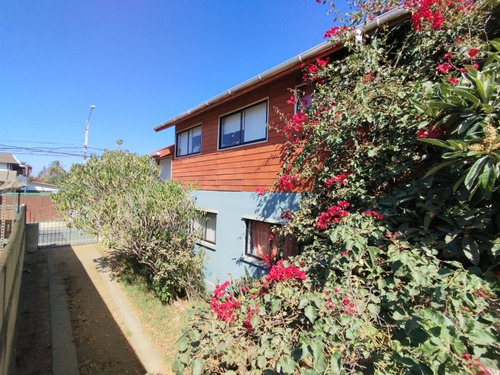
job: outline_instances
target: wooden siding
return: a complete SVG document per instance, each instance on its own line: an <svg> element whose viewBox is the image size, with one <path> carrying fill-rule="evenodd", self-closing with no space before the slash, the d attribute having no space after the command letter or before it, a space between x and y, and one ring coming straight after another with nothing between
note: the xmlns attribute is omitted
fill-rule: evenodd
<svg viewBox="0 0 500 375"><path fill-rule="evenodd" d="M283 123L275 108L284 114L293 115L294 105L286 103L292 94L290 88L294 89L298 82L295 73L274 82L270 82L254 92L250 92L227 103L207 109L204 113L176 125L176 132L180 132L194 126L202 124L202 136L201 153L197 155L174 158L172 165L172 178L184 182L197 183L199 190L234 191L253 191L257 188L263 187L268 188L272 186L281 170L282 160L281 156L282 148L285 138L274 130L272 126L282 126ZM268 99L268 124L272 125L268 128L267 141L218 150L218 133L220 116L233 112L260 101Z"/></svg>

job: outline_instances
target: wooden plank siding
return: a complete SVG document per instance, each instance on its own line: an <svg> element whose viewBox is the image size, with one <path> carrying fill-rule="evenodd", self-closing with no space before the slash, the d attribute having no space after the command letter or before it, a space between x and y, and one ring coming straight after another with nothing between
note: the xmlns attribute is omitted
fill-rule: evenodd
<svg viewBox="0 0 500 375"><path fill-rule="evenodd" d="M282 164L281 153L285 138L274 130L271 126L282 126L283 122L276 110L291 116L294 111L294 105L286 103L292 94L290 90L300 83L297 79L297 72L268 83L256 90L247 93L223 104L209 108L198 115L176 124L176 133L181 132L195 126L202 125L201 154L181 157L175 157L172 163L172 178L183 182L196 183L199 190L232 191L254 191L260 187L270 188L276 180ZM267 141L218 150L218 134L220 117L246 107L263 100L268 100L268 123Z"/></svg>

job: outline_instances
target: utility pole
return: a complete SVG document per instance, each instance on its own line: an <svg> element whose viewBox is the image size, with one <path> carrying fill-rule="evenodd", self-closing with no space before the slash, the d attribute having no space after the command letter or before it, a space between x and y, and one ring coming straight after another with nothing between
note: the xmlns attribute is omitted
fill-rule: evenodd
<svg viewBox="0 0 500 375"><path fill-rule="evenodd" d="M84 159L84 163L86 162L88 153L88 135L90 119L92 113L93 112L91 111L97 107L95 105L91 105L89 115L86 124L85 134L84 153L83 157Z"/></svg>

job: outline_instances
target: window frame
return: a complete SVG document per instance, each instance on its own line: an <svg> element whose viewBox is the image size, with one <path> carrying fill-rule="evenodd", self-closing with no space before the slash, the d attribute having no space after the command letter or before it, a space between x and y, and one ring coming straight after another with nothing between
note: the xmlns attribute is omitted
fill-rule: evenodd
<svg viewBox="0 0 500 375"><path fill-rule="evenodd" d="M294 96L295 94L294 114L300 113L304 113L311 105L313 100L313 96L314 86L306 84L300 84L295 87L295 91ZM309 103L305 104L302 102L305 97L309 97ZM306 94L304 95L299 95L299 92Z"/></svg>
<svg viewBox="0 0 500 375"><path fill-rule="evenodd" d="M272 226L280 226L280 223L254 219L252 218L244 218L245 222L245 251L244 255L260 261L262 261L265 256L274 254L274 247L276 247L276 252L279 248L279 236L274 236L273 239L268 241L268 247L269 245L268 253L261 256L256 253L258 251L252 252L253 248L252 243L252 223L266 224L270 227L267 235L268 237L272 235Z"/></svg>
<svg viewBox="0 0 500 375"><path fill-rule="evenodd" d="M212 249L216 249L215 248L217 241L217 212L209 210L203 210L199 209L201 210L197 210L199 215L194 221L194 230L201 230L202 236L198 242L201 245ZM213 241L207 237L207 232L208 228L207 224L208 222L207 217L211 216L214 224L213 229Z"/></svg>
<svg viewBox="0 0 500 375"><path fill-rule="evenodd" d="M176 137L175 156L176 158L180 158L194 155L198 155L201 154L202 144L202 137L203 129L202 124L199 124L184 130L176 133ZM183 134L187 133L188 137L188 145L187 149L189 150L191 147L189 144L190 139L192 140L192 138L190 138L190 134L192 132L199 127L200 133L200 144L199 151L191 152L188 151L186 154L179 154L180 150L179 143L179 137Z"/></svg>
<svg viewBox="0 0 500 375"><path fill-rule="evenodd" d="M218 150L223 150L236 147L262 142L266 142L268 139L268 132L269 110L269 102L268 97L246 106L220 116L219 118L218 131ZM265 121L264 125L265 135L263 138L259 138L248 141L243 141L244 133L244 112L265 102ZM223 146L223 120L239 113L240 115L240 126L239 143Z"/></svg>

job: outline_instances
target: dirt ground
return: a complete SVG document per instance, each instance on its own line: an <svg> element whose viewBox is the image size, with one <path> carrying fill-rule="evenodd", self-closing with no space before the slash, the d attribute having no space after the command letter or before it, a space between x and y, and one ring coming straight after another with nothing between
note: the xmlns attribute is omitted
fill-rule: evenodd
<svg viewBox="0 0 500 375"><path fill-rule="evenodd" d="M52 374L52 352L48 257L52 257L53 264L57 267L63 278L67 294L68 306L76 351L80 375L93 374L145 374L146 371L124 334L113 317L113 313L100 296L95 284L99 279L91 280L75 253L71 247L39 250L31 254L26 254L19 309L18 330L15 370L15 375Z"/></svg>

